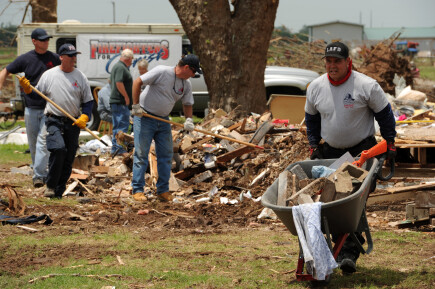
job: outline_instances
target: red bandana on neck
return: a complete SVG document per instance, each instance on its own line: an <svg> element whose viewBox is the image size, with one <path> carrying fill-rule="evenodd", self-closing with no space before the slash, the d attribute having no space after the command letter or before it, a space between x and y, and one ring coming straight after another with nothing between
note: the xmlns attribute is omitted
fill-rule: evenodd
<svg viewBox="0 0 435 289"><path fill-rule="evenodd" d="M342 84L347 81L351 74L352 70L352 60L350 60L348 68L348 72L346 76L342 79L337 81L335 81L329 77L329 74L327 75L329 80L332 85L337 86L341 85Z"/></svg>

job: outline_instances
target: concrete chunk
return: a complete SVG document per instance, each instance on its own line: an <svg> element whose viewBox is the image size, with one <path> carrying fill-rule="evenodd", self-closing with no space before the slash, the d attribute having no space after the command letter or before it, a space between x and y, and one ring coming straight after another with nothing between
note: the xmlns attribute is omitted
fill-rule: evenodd
<svg viewBox="0 0 435 289"><path fill-rule="evenodd" d="M298 179L299 180L308 179L308 177L307 175L299 164L298 164L294 166L289 170L294 174L295 174Z"/></svg>

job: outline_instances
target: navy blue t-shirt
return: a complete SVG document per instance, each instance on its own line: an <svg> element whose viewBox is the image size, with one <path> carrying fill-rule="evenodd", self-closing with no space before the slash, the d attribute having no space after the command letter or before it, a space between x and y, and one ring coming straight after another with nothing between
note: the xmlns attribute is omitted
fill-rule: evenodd
<svg viewBox="0 0 435 289"><path fill-rule="evenodd" d="M24 72L26 77L30 82L32 86L36 86L41 76L45 71L58 65L61 63L58 55L52 52L48 51L43 54L38 54L34 49L16 58L16 60L9 64L6 68L8 72L14 74ZM33 91L29 95L22 93L25 99L25 103L26 107L40 109L44 109L46 102L43 98Z"/></svg>

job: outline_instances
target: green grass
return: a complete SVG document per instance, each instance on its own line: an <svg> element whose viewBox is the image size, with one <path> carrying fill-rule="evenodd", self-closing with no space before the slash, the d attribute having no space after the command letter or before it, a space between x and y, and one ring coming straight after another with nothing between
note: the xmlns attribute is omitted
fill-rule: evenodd
<svg viewBox="0 0 435 289"><path fill-rule="evenodd" d="M0 47L0 67L3 68L3 66L4 66L10 63L16 58L16 54L17 48L15 47Z"/></svg>
<svg viewBox="0 0 435 289"><path fill-rule="evenodd" d="M10 165L17 166L25 164L31 164L31 158L30 153L26 153L24 152L28 149L28 145L5 144L1 144L3 145L0 145L0 163L4 165Z"/></svg>
<svg viewBox="0 0 435 289"><path fill-rule="evenodd" d="M17 234L4 238L0 246L0 257L4 259L19 254L21 259L38 258L51 260L48 266L42 265L20 268L16 274L0 269L0 288L99 288L110 285L119 288L307 288L308 283L295 281L294 272L289 272L296 268L298 249L297 239L286 231L278 230L244 230L227 232L220 234L179 234L154 239L149 237L154 232L147 230L139 232L120 230L115 233L99 233L91 231L67 234L49 228L31 235L18 230ZM375 247L373 254L361 257L358 264L358 273L351 275L344 275L338 270L333 274L330 288L431 288L435 279L434 269L419 256L419 248L429 248L433 241L430 235L420 232L373 232ZM49 274L65 274L28 284L31 279ZM102 280L84 275L100 276L111 280ZM117 262L116 255L120 256L125 265L121 265ZM0 230L16 230L8 226L2 226ZM103 276L118 273L120 278ZM91 260L99 260L97 264L90 263Z"/></svg>
<svg viewBox="0 0 435 289"><path fill-rule="evenodd" d="M431 58L421 57L417 57L419 58L414 58L414 61L416 65L420 70L420 76L421 78L435 81L435 61Z"/></svg>
<svg viewBox="0 0 435 289"><path fill-rule="evenodd" d="M433 66L423 66L419 68L420 70L420 76L421 78L435 81L435 67Z"/></svg>
<svg viewBox="0 0 435 289"><path fill-rule="evenodd" d="M177 123L183 123L185 122L185 118L180 116L172 116L171 115L170 120ZM202 121L202 118L196 117L198 116L193 116L193 120L195 124L196 124Z"/></svg>

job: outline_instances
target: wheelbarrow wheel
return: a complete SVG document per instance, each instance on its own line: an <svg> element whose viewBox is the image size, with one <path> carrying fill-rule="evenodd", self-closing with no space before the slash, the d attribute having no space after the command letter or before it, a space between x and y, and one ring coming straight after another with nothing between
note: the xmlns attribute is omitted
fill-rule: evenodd
<svg viewBox="0 0 435 289"><path fill-rule="evenodd" d="M4 130L7 130L13 127L17 121L18 117L18 115L9 114L5 114L1 116L0 117L0 128Z"/></svg>
<svg viewBox="0 0 435 289"><path fill-rule="evenodd" d="M310 281L311 285L311 287L315 288L317 287L321 287L325 286L329 284L331 280L332 272L331 274L326 276L325 280L312 280Z"/></svg>

